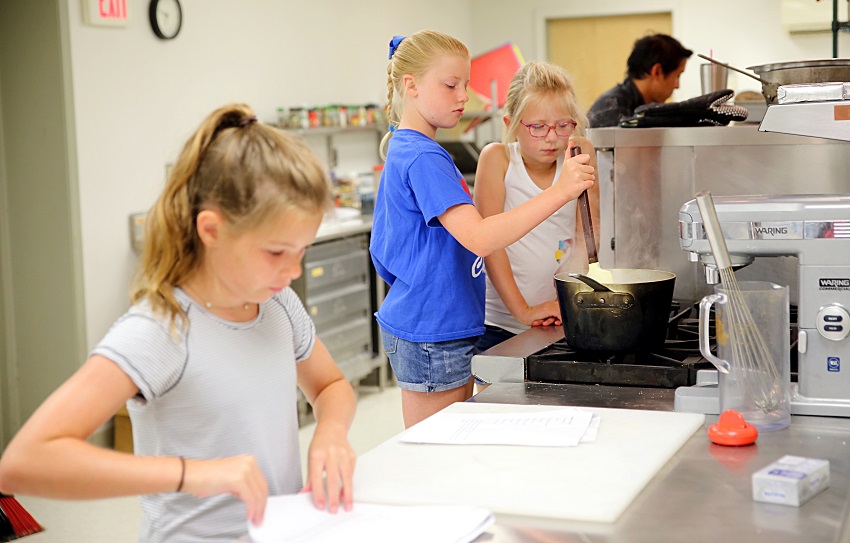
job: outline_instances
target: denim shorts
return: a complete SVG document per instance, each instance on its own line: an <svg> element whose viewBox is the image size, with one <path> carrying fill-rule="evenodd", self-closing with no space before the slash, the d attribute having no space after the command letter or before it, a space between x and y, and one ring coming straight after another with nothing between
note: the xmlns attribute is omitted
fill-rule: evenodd
<svg viewBox="0 0 850 543"><path fill-rule="evenodd" d="M439 392L458 388L466 384L471 378L471 360L475 352L475 337L451 341L418 343L401 339L381 328L381 336L384 348L396 377L400 388L417 392Z"/></svg>

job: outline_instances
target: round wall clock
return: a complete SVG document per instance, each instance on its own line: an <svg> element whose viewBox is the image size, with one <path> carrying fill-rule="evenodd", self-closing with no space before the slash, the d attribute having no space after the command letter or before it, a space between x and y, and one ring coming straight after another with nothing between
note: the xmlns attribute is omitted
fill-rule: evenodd
<svg viewBox="0 0 850 543"><path fill-rule="evenodd" d="M161 39L166 40L175 38L181 30L182 22L182 10L179 0L151 0L149 7L149 18L152 29L156 36Z"/></svg>

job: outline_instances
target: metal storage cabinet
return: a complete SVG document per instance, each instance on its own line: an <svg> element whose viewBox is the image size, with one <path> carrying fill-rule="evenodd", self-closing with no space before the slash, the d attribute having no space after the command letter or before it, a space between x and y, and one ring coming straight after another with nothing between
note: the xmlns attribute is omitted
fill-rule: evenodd
<svg viewBox="0 0 850 543"><path fill-rule="evenodd" d="M376 369L380 370L385 359L375 341L376 332L373 314L377 305L375 294L374 276L368 251L369 237L368 232L334 239L318 241L307 249L304 256L302 276L291 285L304 304L316 327L318 336L326 346L344 375L355 387ZM309 407L299 393L299 414L306 415ZM378 379L379 385L383 386L386 376L380 375Z"/></svg>
<svg viewBox="0 0 850 543"><path fill-rule="evenodd" d="M316 327L318 336L327 347L337 364L349 380L355 382L364 377L370 372L373 353L371 326L372 317L370 289L371 284L368 249L368 237L364 234L313 244L306 251L303 263L303 275L291 285L303 302Z"/></svg>

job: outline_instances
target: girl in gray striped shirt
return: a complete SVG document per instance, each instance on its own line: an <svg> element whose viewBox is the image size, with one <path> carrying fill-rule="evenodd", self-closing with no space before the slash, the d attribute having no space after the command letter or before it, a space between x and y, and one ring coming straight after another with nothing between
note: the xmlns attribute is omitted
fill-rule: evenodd
<svg viewBox="0 0 850 543"><path fill-rule="evenodd" d="M148 214L143 256L131 295L132 306L113 325L83 366L43 403L9 444L0 462L0 491L69 499L142 494L143 518L140 542L233 542L248 532L246 520L261 524L268 495L312 491L316 506L334 512L352 507L352 478L355 456L346 436L355 411L355 394L316 334L313 324L289 284L301 274L301 258L314 238L331 197L324 167L306 145L274 128L257 122L249 107L235 103L212 112L186 144L159 199ZM135 455L99 448L85 441L125 403L132 419ZM307 482L302 485L298 437L297 386L313 406L318 423L310 449Z"/></svg>

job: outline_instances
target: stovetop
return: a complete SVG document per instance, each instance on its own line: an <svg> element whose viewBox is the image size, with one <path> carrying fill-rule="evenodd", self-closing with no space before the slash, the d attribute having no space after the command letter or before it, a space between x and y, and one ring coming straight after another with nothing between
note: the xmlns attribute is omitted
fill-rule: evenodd
<svg viewBox="0 0 850 543"><path fill-rule="evenodd" d="M663 345L649 352L605 353L575 351L562 339L526 357L525 362L525 380L546 383L567 383L669 388L695 385L698 371L715 367L702 356L699 347L699 333L698 306L690 302L674 300L671 305L667 336ZM796 308L792 306L791 311L792 330L791 361L792 380L796 380ZM715 353L714 315L709 317L711 349Z"/></svg>

